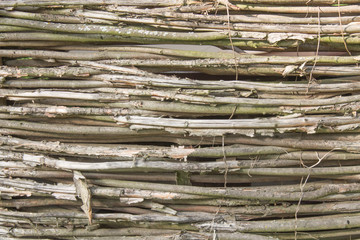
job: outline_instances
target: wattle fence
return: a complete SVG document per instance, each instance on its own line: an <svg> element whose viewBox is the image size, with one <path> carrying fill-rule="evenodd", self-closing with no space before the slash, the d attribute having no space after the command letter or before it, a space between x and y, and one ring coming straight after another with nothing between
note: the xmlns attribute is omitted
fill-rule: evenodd
<svg viewBox="0 0 360 240"><path fill-rule="evenodd" d="M360 106L360 1L354 0L233 0L202 1L166 0L161 1L91 0L56 1L38 0L0 0L0 229L1 239L101 239L239 239L354 239L360 236L360 120L358 113Z"/></svg>

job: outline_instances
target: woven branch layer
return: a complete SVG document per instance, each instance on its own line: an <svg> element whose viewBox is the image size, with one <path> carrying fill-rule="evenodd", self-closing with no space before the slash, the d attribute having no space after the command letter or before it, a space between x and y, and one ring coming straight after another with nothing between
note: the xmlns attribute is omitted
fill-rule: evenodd
<svg viewBox="0 0 360 240"><path fill-rule="evenodd" d="M99 0L56 1L2 0L0 4L0 232L2 239L87 239L267 239L354 239L360 237L360 168L358 162L360 155L359 117L360 103L359 65L360 0L303 0L181 1L177 0L155 1L125 1Z"/></svg>

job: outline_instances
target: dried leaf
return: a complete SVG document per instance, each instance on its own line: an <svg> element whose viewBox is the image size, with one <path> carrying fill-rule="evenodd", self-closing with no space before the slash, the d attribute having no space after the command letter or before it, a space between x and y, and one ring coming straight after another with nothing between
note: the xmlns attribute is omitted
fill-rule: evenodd
<svg viewBox="0 0 360 240"><path fill-rule="evenodd" d="M297 33L269 33L267 39L269 42L269 43L273 44L283 40L299 40L304 42L308 39L314 39L315 37L314 35Z"/></svg>
<svg viewBox="0 0 360 240"><path fill-rule="evenodd" d="M12 228L6 227L0 227L0 235L2 235L9 234L10 233Z"/></svg>
<svg viewBox="0 0 360 240"><path fill-rule="evenodd" d="M155 202L151 203L151 210L161 212L168 214L175 215L177 214L177 211L164 205L157 203L153 203Z"/></svg>
<svg viewBox="0 0 360 240"><path fill-rule="evenodd" d="M91 193L86 182L86 180L84 176L78 171L74 171L74 174L73 179L75 184L76 190L77 195L80 197L83 203L83 204L81 207L81 208L87 216L90 224L92 223L92 217L91 198Z"/></svg>
<svg viewBox="0 0 360 240"><path fill-rule="evenodd" d="M266 136L273 137L275 132L273 129L258 129L254 132L257 132L255 133L261 136Z"/></svg>
<svg viewBox="0 0 360 240"><path fill-rule="evenodd" d="M43 164L44 164L44 156L40 155L36 155L28 154L24 153L23 156L23 160L25 164L30 166L33 167Z"/></svg>
<svg viewBox="0 0 360 240"><path fill-rule="evenodd" d="M121 197L120 200L121 203L132 204L139 203L144 201L144 198L131 198Z"/></svg>
<svg viewBox="0 0 360 240"><path fill-rule="evenodd" d="M359 124L347 124L345 125L336 126L335 128L336 130L341 132L346 131L351 131L359 128Z"/></svg>
<svg viewBox="0 0 360 240"><path fill-rule="evenodd" d="M180 148L173 148L167 152L167 155L172 158L179 159L183 159L185 158L195 151L195 149L187 149L179 147Z"/></svg>
<svg viewBox="0 0 360 240"><path fill-rule="evenodd" d="M282 116L277 117L280 119L288 119L301 117L303 114L301 113L295 113L293 114Z"/></svg>
<svg viewBox="0 0 360 240"><path fill-rule="evenodd" d="M265 39L267 37L267 33L259 32L238 32L239 37L246 38Z"/></svg>
<svg viewBox="0 0 360 240"><path fill-rule="evenodd" d="M52 106L47 108L44 115L50 118L56 117L57 115L62 114L66 114L67 112L67 107L63 106Z"/></svg>
<svg viewBox="0 0 360 240"><path fill-rule="evenodd" d="M286 66L282 74L284 77L288 76L290 74L295 71L298 67L295 65L289 65L287 66Z"/></svg>
<svg viewBox="0 0 360 240"><path fill-rule="evenodd" d="M231 3L227 0L217 0L218 3L226 6L230 9L233 10L240 10L240 8L235 5Z"/></svg>
<svg viewBox="0 0 360 240"><path fill-rule="evenodd" d="M76 197L72 194L58 193L52 193L52 197L53 195L56 199L60 199L67 200L76 201Z"/></svg>
<svg viewBox="0 0 360 240"><path fill-rule="evenodd" d="M318 126L317 125L311 126L304 128L305 129L306 129L307 134L315 134L318 128Z"/></svg>

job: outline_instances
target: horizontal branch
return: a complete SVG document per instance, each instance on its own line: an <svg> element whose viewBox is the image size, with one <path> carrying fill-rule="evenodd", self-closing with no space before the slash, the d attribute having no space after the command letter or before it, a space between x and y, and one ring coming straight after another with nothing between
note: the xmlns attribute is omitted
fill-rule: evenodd
<svg viewBox="0 0 360 240"><path fill-rule="evenodd" d="M78 60L95 60L118 59L124 59L128 58L133 59L162 59L166 58L155 54L147 53L141 53L113 51L72 51L66 52L43 50L6 50L2 49L0 52L0 57L17 58L29 57L32 58L55 59Z"/></svg>
<svg viewBox="0 0 360 240"><path fill-rule="evenodd" d="M254 11L261 12L284 13L299 13L308 14L312 13L316 14L319 12L324 13L322 14L329 13L338 14L339 10L342 13L355 13L360 12L360 8L359 5L334 6L284 6L286 7L280 6L268 5L246 4L236 4L236 7L243 11Z"/></svg>
<svg viewBox="0 0 360 240"><path fill-rule="evenodd" d="M360 174L360 167L356 166L342 166L340 167L332 167L310 168L280 168L278 167L273 169L271 168L264 168L238 169L239 173L246 174L254 175L271 176L321 176L327 175L325 176L338 175L343 175Z"/></svg>
<svg viewBox="0 0 360 240"><path fill-rule="evenodd" d="M98 23L107 24L112 24L112 22L104 20L87 18L83 18L66 15L58 15L42 13L37 13L27 12L17 11L11 10L13 11L0 10L0 15L8 17L24 19L28 19L42 21L58 22L65 23L95 23L100 24Z"/></svg>
<svg viewBox="0 0 360 240"><path fill-rule="evenodd" d="M17 0L9 2L1 2L0 7L4 7L27 6L40 6L63 5L112 5L116 5L120 2L116 0L81 0L77 0L70 2L66 0L54 1L49 0L43 1L39 1L35 2L30 0ZM122 0L120 5L129 6L172 6L181 5L183 1L175 0L154 0L156 1L150 0L142 0L138 2L134 3L133 1L126 0Z"/></svg>
<svg viewBox="0 0 360 240"><path fill-rule="evenodd" d="M120 213L94 213L93 216L94 223L100 223L104 220L110 222L111 220L122 221L140 222L144 221L149 222L173 222L178 224L183 223L190 223L195 222L210 221L214 218L213 214L205 213L190 213L192 212L182 213L181 212L176 214L176 216L167 215L159 214L142 214L136 215ZM9 211L1 211L0 215L5 216L17 217L21 219L26 218L33 219L34 223L38 223L40 224L48 218L56 224L56 219L53 218L59 218L60 222L63 218L86 219L86 215L84 213L72 212L64 212L54 211L51 213L21 212ZM221 215L216 217L217 218L221 218Z"/></svg>
<svg viewBox="0 0 360 240"><path fill-rule="evenodd" d="M360 62L360 57L334 56L312 56L308 57L280 56L262 56L250 55L244 54L231 59L206 59L184 60L145 60L147 59L140 60L132 59L110 60L99 61L106 64L122 66L131 65L145 67L165 67L169 66L178 67L198 67L211 66L215 67L222 66L228 66L228 67L236 65L271 64L275 65L280 64L292 65L290 64L300 65L304 63L310 64L315 62L320 65L322 64L335 65L352 65Z"/></svg>
<svg viewBox="0 0 360 240"><path fill-rule="evenodd" d="M254 218L270 217L283 216L289 214L293 215L298 210L298 216L303 215L331 214L353 212L351 213L360 212L360 206L358 203L351 201L345 202L326 203L312 204L306 204L304 203L299 206L295 204L288 206L264 206L230 207L222 206L219 211L218 207L202 205L176 205L170 204L168 206L178 211L203 212L208 212L215 213L218 211L223 214L231 214L238 215L240 219L242 215L246 215L250 217L252 214Z"/></svg>
<svg viewBox="0 0 360 240"><path fill-rule="evenodd" d="M268 4L289 5L325 5L327 4L332 5L336 4L336 1L332 0L313 0L310 2L309 2L306 0L292 0L291 2L286 0L244 0L240 0L240 2L251 3L264 4ZM354 4L358 3L358 0L342 0L341 3L344 4ZM235 0L232 2L239 2L239 0Z"/></svg>
<svg viewBox="0 0 360 240"><path fill-rule="evenodd" d="M89 80L103 81L128 86L140 86L155 87L172 88L210 89L214 90L231 89L247 90L259 92L268 92L293 94L295 92L298 94L306 94L330 92L353 91L360 90L360 84L351 80L356 80L358 77L339 77L331 80L345 81L349 80L349 82L327 83L325 79L320 83L313 84L297 81L296 83L288 82L273 82L269 83L265 82L255 82L250 80L242 80L234 81L230 80L226 81L200 80L185 79L179 78L151 77L122 75L118 74L98 74L90 77Z"/></svg>
<svg viewBox="0 0 360 240"><path fill-rule="evenodd" d="M131 135L152 135L161 134L163 131L155 130L147 130L139 132L135 132L127 128L115 127L110 127L88 126L78 126L70 124L47 124L32 122L16 121L12 121L0 120L0 126L4 128L10 128L26 130L34 131L55 133L68 134L96 135L116 135L120 136Z"/></svg>
<svg viewBox="0 0 360 240"><path fill-rule="evenodd" d="M80 237L93 236L97 237L110 236L149 236L153 235L158 236L162 234L168 235L169 234L175 234L179 233L179 230L154 229L136 228L126 228L110 229L103 228L91 231L84 229L77 229L70 231L67 229L60 228L52 229L50 228L34 229L14 228L9 231L9 234L15 237L42 237L51 236L49 237L55 236L60 237L58 236L65 237Z"/></svg>
<svg viewBox="0 0 360 240"><path fill-rule="evenodd" d="M289 153L295 150L293 149L268 146L243 146L239 145L219 147L186 148L180 147L157 147L148 145L143 147L139 146L123 145L110 146L106 145L101 146L95 145L88 145L40 141L34 141L18 138L1 136L0 141L3 146L10 146L10 148L31 150L35 152L39 151L57 153L65 153L70 155L87 156L119 157L117 158L122 159L145 156L146 157L159 157L182 158L186 157L219 158L223 157L225 155L229 157L252 156L260 155L277 154Z"/></svg>
<svg viewBox="0 0 360 240"><path fill-rule="evenodd" d="M358 145L357 141L345 139L332 140L330 136L327 140L324 136L319 135L313 139L302 136L302 138L297 138L294 136L290 137L282 136L281 138L259 137L244 137L236 136L238 137L227 136L226 140L233 143L259 145L263 146L270 145L282 147L286 147L298 149L309 150L340 150L355 153L359 153L358 149ZM336 135L332 136L336 138Z"/></svg>
<svg viewBox="0 0 360 240"><path fill-rule="evenodd" d="M220 162L183 162L185 163L162 161L147 161L134 159L133 161L117 161L92 163L55 159L57 158L49 157L44 155L23 153L17 160L22 161L30 166L41 166L43 165L52 168L66 170L93 171L97 171L101 172L106 171L120 171L129 170L136 171L136 169L143 170L155 170L157 169L174 171L203 172L220 171L226 169L234 171L238 169L241 173L246 171L249 173L253 171L247 169L241 170L241 168L249 168L274 167L295 166L299 164L299 161L295 160L273 160L257 161L255 162L247 160L239 161L231 160ZM337 171L336 174L346 174L344 173L353 174L359 172L359 169L352 167L343 167L342 169ZM308 172L317 175L331 175L331 168L322 168L319 174L317 170L313 171L309 170ZM290 168L286 170L279 168L273 169L274 175L285 175L281 172L291 172L296 170ZM254 170L255 174L260 174L267 169L259 169L258 171ZM298 171L297 175L304 175L303 171ZM184 158L188 156L185 151L183 154ZM271 175L265 173L261 175Z"/></svg>
<svg viewBox="0 0 360 240"><path fill-rule="evenodd" d="M218 96L207 95L203 96L195 94L188 94L173 90L160 90L138 89L127 89L123 88L115 89L103 88L98 91L93 93L85 90L71 91L72 90L64 91L48 90L44 89L34 90L0 89L0 97L7 98L14 101L28 99L30 100L48 98L65 99L71 99L106 102L122 101L137 100L136 97L148 97L148 100L152 99L163 100L173 100L188 103L213 104L237 104L244 105L247 107L253 107L257 106L262 107L289 106L303 107L310 106L319 106L341 104L354 102L358 102L360 98L360 95L344 96L336 96L331 98L321 99L303 99L300 101L297 99L278 98L274 99L263 99L257 98ZM121 103L118 103L114 105L121 105ZM232 112L235 110L232 107Z"/></svg>
<svg viewBox="0 0 360 240"><path fill-rule="evenodd" d="M305 231L314 231L336 229L352 228L359 227L360 223L358 218L359 214L348 214L344 215L332 215L324 217L318 217L304 218L292 219L280 220L264 221L244 222L240 222L236 227L237 230L243 232L282 232Z"/></svg>
<svg viewBox="0 0 360 240"><path fill-rule="evenodd" d="M298 116L293 118L289 117L279 118L280 117L272 118L263 118L241 119L229 119L225 120L211 119L181 119L163 118L159 118L136 116L123 116L115 117L115 119L120 126L137 125L178 128L193 129L217 129L230 128L234 129L243 128L247 129L280 128L300 127L311 126L318 127L319 125L323 125L327 127L334 127L338 125L342 125L355 123L359 123L359 119L352 117L339 117L326 115L328 116L304 117Z"/></svg>
<svg viewBox="0 0 360 240"><path fill-rule="evenodd" d="M359 191L360 187L356 184L346 184L342 185L336 184L330 184L308 192L288 192L281 190L274 190L274 186L269 192L262 188L230 188L222 189L187 186L177 186L161 184L138 182L115 180L107 180L104 179L100 180L94 180L95 184L125 188L135 188L142 189L167 191L213 197L222 197L242 199L267 200L282 201L297 201L301 198L304 200L311 200L342 192L350 192Z"/></svg>
<svg viewBox="0 0 360 240"><path fill-rule="evenodd" d="M70 67L62 66L64 67L44 68L38 68L34 67L26 68L19 68L3 66L0 69L0 76L5 77L17 77L17 78L30 76L35 77L52 77L56 78L63 77L85 77L94 74L98 74L103 72L97 69L81 67Z"/></svg>
<svg viewBox="0 0 360 240"><path fill-rule="evenodd" d="M340 19L343 25L356 20L357 16L350 16L332 17L307 18L287 16L276 14L249 14L249 12L242 11L241 14L237 14L237 12L233 12L228 16L224 14L196 14L195 11L188 13L184 12L166 11L163 9L143 9L121 6L106 6L104 13L114 12L119 13L135 14L142 18L149 16L154 17L164 18L169 22L172 20L187 20L190 24L192 20L199 24L208 22L213 23L221 22L227 24L229 19L231 28L233 23L245 22L246 23L269 23L292 24L319 24L319 20L321 24L339 24ZM92 11L86 10L78 11L73 11L68 14L73 14L76 16L87 16L87 13ZM105 18L109 20L118 20L120 15L107 15ZM301 5L317 5L316 0L309 3L302 1ZM281 1L281 5L291 4L296 1L292 1L290 2L285 0ZM280 1L270 1L267 3L276 4L280 4ZM354 0L352 3L358 3L358 1ZM60 14L61 10L54 13ZM333 1L329 0L329 2L333 3ZM245 0L244 2L251 2Z"/></svg>
<svg viewBox="0 0 360 240"><path fill-rule="evenodd" d="M175 40L180 41L200 41L226 39L228 36L228 34L223 32L201 33L191 33L171 32L157 31L144 28L134 27L123 27L121 28L113 26L104 26L94 25L88 24L84 26L83 24L67 24L47 22L36 21L32 20L28 20L13 18L1 18L1 24L15 26L32 28L57 32L75 33L92 34L106 34L125 37L145 38L149 37L155 39Z"/></svg>
<svg viewBox="0 0 360 240"><path fill-rule="evenodd" d="M53 105L68 106L96 107L113 108L126 108L130 115L133 110L136 116L136 109L143 111L143 116L167 116L182 117L211 116L226 116L247 114L250 115L287 115L296 113L305 114L322 114L337 113L344 114L360 110L360 102L352 102L339 104L307 107L308 106L300 106L296 107L292 106L255 106L239 104L229 104L209 105L192 103L171 102L146 100L109 103L90 101L59 99L39 99L35 102L40 103L35 106ZM34 104L26 104L23 106L34 106Z"/></svg>

